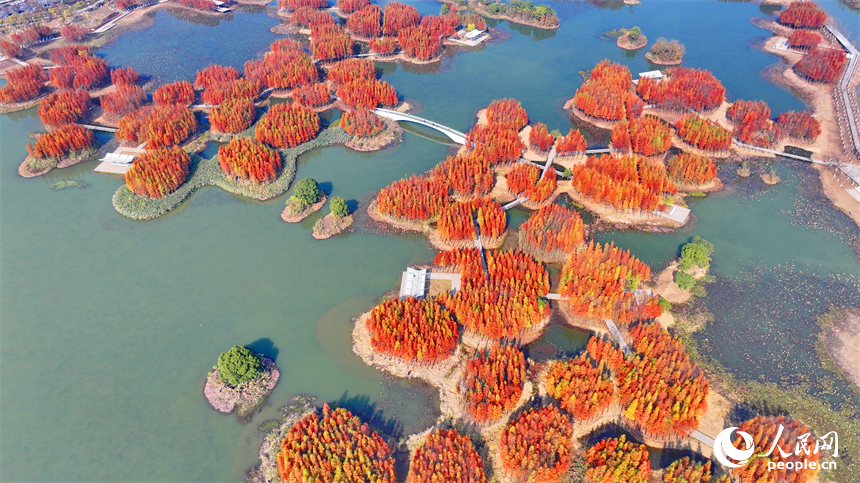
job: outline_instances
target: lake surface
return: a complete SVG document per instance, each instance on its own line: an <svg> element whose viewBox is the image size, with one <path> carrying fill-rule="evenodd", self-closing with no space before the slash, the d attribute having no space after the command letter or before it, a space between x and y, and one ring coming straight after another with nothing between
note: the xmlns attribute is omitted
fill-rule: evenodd
<svg viewBox="0 0 860 483"><path fill-rule="evenodd" d="M424 385L386 378L351 354L349 320L373 306L375 298L395 286L405 265L431 261L434 252L421 236L381 236L363 225L356 232L319 243L310 237L314 217L294 226L278 219L285 197L262 203L238 198L211 187L199 191L175 213L151 222L132 222L115 213L110 200L122 178L93 174L94 161L29 180L16 175L30 133L42 129L34 110L0 117L0 317L1 415L0 476L1 480L220 481L241 479L254 461L263 435L255 428L298 394L311 394L323 401L336 401L379 423L393 434L410 434L430 425L438 412L438 396ZM731 192L694 201L695 227L671 235L601 232L599 241L614 241L660 270L694 234L714 242L717 251L706 306L716 319L699 338L705 350L740 377L790 383L795 370L819 371L811 346L816 317L832 304L860 304L857 287L860 268L855 252L858 230L815 191L815 173L807 167L782 161L773 163L784 182L768 188L755 177L736 181L732 165L720 170ZM498 22L494 23L511 38L422 67L378 64L388 82L420 108L420 115L466 132L476 112L498 97L519 98L532 119L565 131L572 125L560 108L582 82L578 73L606 57L627 64L634 73L652 69L641 52L626 53L600 37L602 31L638 25L649 38L676 38L686 45L685 65L710 69L725 83L731 99L764 99L775 112L804 108L802 101L761 78L758 71L779 60L752 47L769 33L751 25L748 18L763 14L756 5L730 2L651 1L633 8L612 1L602 8L576 3L554 3L563 27L551 32ZM217 22L192 22L162 10L155 14L152 28L127 34L98 52L114 66L130 66L165 83L188 78L211 62L240 66L263 52L276 36L268 31L278 21L261 12L237 12ZM342 196L363 211L373 193L399 177L428 170L447 155L449 146L407 131L403 143L378 153L363 154L332 146L301 157L297 178L314 177L329 194ZM203 381L220 352L235 344L249 345L275 358L283 376L267 409L247 425L211 410L202 395ZM555 327L530 349L538 359L577 351L587 335ZM846 25L858 16L831 0L822 3ZM64 179L83 180L88 188L52 191L49 184ZM410 1L425 14L438 12L438 2Z"/></svg>

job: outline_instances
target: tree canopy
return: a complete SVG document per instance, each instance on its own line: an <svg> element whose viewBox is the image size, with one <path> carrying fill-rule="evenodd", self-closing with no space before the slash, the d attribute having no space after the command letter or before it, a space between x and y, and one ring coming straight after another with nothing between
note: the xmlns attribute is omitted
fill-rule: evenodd
<svg viewBox="0 0 860 483"><path fill-rule="evenodd" d="M685 270L691 269L693 265L697 265L705 269L709 268L709 265L711 260L710 256L714 250L713 244L697 236L689 243L684 245L681 250L680 269Z"/></svg>
<svg viewBox="0 0 860 483"><path fill-rule="evenodd" d="M299 201L306 206L312 205L319 200L321 193L319 189L318 184L313 178L306 178L299 181L296 185L293 194L291 198Z"/></svg>
<svg viewBox="0 0 860 483"><path fill-rule="evenodd" d="M233 387L256 378L260 373L261 360L252 350L239 346L235 346L219 355L217 366L219 379Z"/></svg>
<svg viewBox="0 0 860 483"><path fill-rule="evenodd" d="M332 199L330 203L330 208L332 215L338 218L343 218L349 215L349 210L347 205L345 201L342 197L338 196Z"/></svg>

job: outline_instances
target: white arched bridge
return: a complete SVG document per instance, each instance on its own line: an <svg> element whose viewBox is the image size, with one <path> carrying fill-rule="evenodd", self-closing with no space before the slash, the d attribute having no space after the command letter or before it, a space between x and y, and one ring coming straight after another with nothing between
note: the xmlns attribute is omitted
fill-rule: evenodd
<svg viewBox="0 0 860 483"><path fill-rule="evenodd" d="M412 122L426 126L438 131L445 135L457 144L465 144L467 136L463 133L429 120L412 115L392 110L378 108L373 111L378 115L385 118L397 121L407 121Z"/></svg>

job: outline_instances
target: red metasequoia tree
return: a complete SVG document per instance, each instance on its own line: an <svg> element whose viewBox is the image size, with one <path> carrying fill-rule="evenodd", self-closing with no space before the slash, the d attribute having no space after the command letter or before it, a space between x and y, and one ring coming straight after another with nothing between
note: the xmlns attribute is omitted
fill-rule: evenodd
<svg viewBox="0 0 860 483"><path fill-rule="evenodd" d="M139 86L131 84L122 84L114 91L100 97L100 105L106 112L116 115L124 115L138 108L146 102L146 95Z"/></svg>
<svg viewBox="0 0 860 483"><path fill-rule="evenodd" d="M810 143L814 141L821 133L821 127L819 121L807 112L803 111L797 112L793 111L789 111L780 114L776 122L777 127L787 136Z"/></svg>
<svg viewBox="0 0 860 483"><path fill-rule="evenodd" d="M709 183L715 179L717 175L717 170L716 166L712 160L701 155L690 153L681 153L667 160L667 171L668 175L671 179L680 183L699 186Z"/></svg>
<svg viewBox="0 0 860 483"><path fill-rule="evenodd" d="M648 452L645 445L636 444L626 439L626 435L622 434L619 438L604 438L586 451L586 479L591 482L610 483L648 483L651 466Z"/></svg>
<svg viewBox="0 0 860 483"><path fill-rule="evenodd" d="M279 39L273 42L270 46L270 50L274 52L290 52L295 51L301 53L305 53L304 47L299 41L289 38L285 38L283 39Z"/></svg>
<svg viewBox="0 0 860 483"><path fill-rule="evenodd" d="M281 159L277 151L252 138L246 137L233 137L230 142L218 148L218 157L221 169L227 176L240 180L247 180L257 183L269 182L275 180L282 167Z"/></svg>
<svg viewBox="0 0 860 483"><path fill-rule="evenodd" d="M321 25L319 26L312 26L311 43L312 54L314 59L324 61L334 60L353 55L353 41L340 25Z"/></svg>
<svg viewBox="0 0 860 483"><path fill-rule="evenodd" d="M580 131L576 129L571 129L568 135L560 138L556 147L556 151L558 155L571 155L584 152L587 148L587 141Z"/></svg>
<svg viewBox="0 0 860 483"><path fill-rule="evenodd" d="M195 82L197 86L207 89L239 79L239 74L237 70L230 66L224 66L213 64L197 72L196 80Z"/></svg>
<svg viewBox="0 0 860 483"><path fill-rule="evenodd" d="M711 462L708 461L703 464L700 462L691 460L689 457L685 457L671 463L665 470L663 480L664 483L706 483L711 481Z"/></svg>
<svg viewBox="0 0 860 483"><path fill-rule="evenodd" d="M10 58L17 58L21 54L22 48L18 45L14 43L4 40L0 40L0 51L4 55Z"/></svg>
<svg viewBox="0 0 860 483"><path fill-rule="evenodd" d="M518 131L522 129L528 122L528 116L520 102L515 99L507 98L506 99L496 100L489 104L485 112L487 123Z"/></svg>
<svg viewBox="0 0 860 483"><path fill-rule="evenodd" d="M680 118L674 125L677 131L678 136L688 143L700 149L708 151L723 151L731 147L732 140L730 131L721 126L718 122L707 119L695 113L690 113Z"/></svg>
<svg viewBox="0 0 860 483"><path fill-rule="evenodd" d="M383 54L393 54L397 50L398 46L397 41L392 37L381 37L383 38L371 39L369 44L372 52Z"/></svg>
<svg viewBox="0 0 860 483"><path fill-rule="evenodd" d="M486 197L467 201L456 202L446 207L441 211L437 224L437 228L441 237L447 240L473 240L477 236L475 220L481 236L493 238L501 236L505 231L507 224L507 218L504 210L499 203Z"/></svg>
<svg viewBox="0 0 860 483"><path fill-rule="evenodd" d="M572 252L584 242L584 224L579 214L560 205L550 204L531 214L529 219L521 225L519 233L520 246L530 253L540 254L545 258L556 258L566 253Z"/></svg>
<svg viewBox="0 0 860 483"><path fill-rule="evenodd" d="M544 152L549 151L555 141L555 137L550 133L549 133L546 125L542 123L537 123L531 127L529 134L529 144L531 148L537 151Z"/></svg>
<svg viewBox="0 0 860 483"><path fill-rule="evenodd" d="M333 17L329 13L309 7L300 7L294 12L290 18L291 25L310 28L326 25L331 26L335 24Z"/></svg>
<svg viewBox="0 0 860 483"><path fill-rule="evenodd" d="M436 218L449 201L448 185L436 179L425 176L412 176L392 183L380 191L377 197L378 211L383 215L405 220L417 220L424 221Z"/></svg>
<svg viewBox="0 0 860 483"><path fill-rule="evenodd" d="M259 91L264 88L285 89L291 89L305 84L317 82L319 75L315 65L309 55L301 50L275 50L266 54L262 60L253 60L246 62L244 67L245 75L245 80L254 84Z"/></svg>
<svg viewBox="0 0 860 483"><path fill-rule="evenodd" d="M589 157L585 164L573 166L572 187L591 201L609 205L619 210L638 210L651 211L663 208L662 197L664 193L674 194L678 191L668 178L664 166L651 163L637 155L627 155L621 156L603 155L599 157Z"/></svg>
<svg viewBox="0 0 860 483"><path fill-rule="evenodd" d="M356 11L347 19L346 27L349 31L357 36L365 38L375 38L380 36L382 31L382 10L378 5L370 4Z"/></svg>
<svg viewBox="0 0 860 483"><path fill-rule="evenodd" d="M190 156L181 148L175 146L167 148L157 149L148 151L135 160L131 167L125 175L126 186L137 195L152 198L161 198L175 191L185 182L190 172L191 160Z"/></svg>
<svg viewBox="0 0 860 483"><path fill-rule="evenodd" d="M466 330L490 339L513 339L521 336L524 330L531 328L549 316L550 308L544 299L549 290L548 272L544 266L523 252L488 250L486 254L486 272L479 252L475 249L460 249L436 254L434 261L437 265L459 268L461 275L461 288L454 295L444 292L436 298L456 315L457 320Z"/></svg>
<svg viewBox="0 0 860 483"><path fill-rule="evenodd" d="M624 360L616 372L624 417L647 434L659 437L671 437L684 436L698 428L698 420L706 411L709 384L703 372L697 364L691 360L679 338L673 337L657 322L639 322L634 324L630 329L635 355Z"/></svg>
<svg viewBox="0 0 860 483"><path fill-rule="evenodd" d="M420 14L416 8L410 5L405 5L394 0L385 5L383 23L383 35L397 36L402 29L409 27L418 26L420 22Z"/></svg>
<svg viewBox="0 0 860 483"><path fill-rule="evenodd" d="M398 34L398 42L406 56L420 60L426 61L438 56L442 49L442 38L436 35L424 25L415 27L413 26L401 28Z"/></svg>
<svg viewBox="0 0 860 483"><path fill-rule="evenodd" d="M361 58L350 58L338 62L332 65L327 74L327 79L338 85L347 83L358 80L372 80L376 79L376 69L372 60Z"/></svg>
<svg viewBox="0 0 860 483"><path fill-rule="evenodd" d="M53 32L50 27L42 24L37 24L22 31L16 32L10 35L10 40L17 45L24 47L34 43L38 41L42 38L52 34Z"/></svg>
<svg viewBox="0 0 860 483"><path fill-rule="evenodd" d="M657 297L653 297L644 304L639 305L633 292L641 283L650 277L650 268L627 251L617 248L612 243L602 246L591 241L586 248L572 253L563 267L559 288L560 293L567 299L566 303L573 316L597 320L609 318L621 324L627 324L640 319L656 317L663 313Z"/></svg>
<svg viewBox="0 0 860 483"><path fill-rule="evenodd" d="M298 87L291 92L291 96L296 103L311 107L321 106L330 103L331 99L331 93L328 87L323 83L314 83Z"/></svg>
<svg viewBox="0 0 860 483"><path fill-rule="evenodd" d="M798 62L793 67L794 71L801 77L814 82L831 83L839 76L847 59L845 53L841 50L814 47Z"/></svg>
<svg viewBox="0 0 860 483"><path fill-rule="evenodd" d="M100 85L106 82L110 79L110 70L106 61L98 57L94 56L90 48L78 45L68 45L52 50L50 56L52 61L58 66L64 65L70 67L73 74L72 86L61 86L65 88L72 87L89 89ZM67 68L64 77L68 77L68 70Z"/></svg>
<svg viewBox="0 0 860 483"><path fill-rule="evenodd" d="M783 136L782 132L779 126L769 119L763 118L755 118L749 121L740 123L734 128L733 136L744 143L756 146L768 148L775 146Z"/></svg>
<svg viewBox="0 0 860 483"><path fill-rule="evenodd" d="M348 410L341 408L332 409L324 403L321 419L315 411L297 421L288 431L282 442L276 458L280 479L290 482L311 481L321 483L395 483L394 461L389 447L379 435Z"/></svg>
<svg viewBox="0 0 860 483"><path fill-rule="evenodd" d="M124 67L122 68L114 68L110 73L111 83L117 86L130 85L138 84L140 78L139 73L134 69L130 67Z"/></svg>
<svg viewBox="0 0 860 483"><path fill-rule="evenodd" d="M40 159L57 158L63 158L68 156L73 153L91 149L94 143L94 137L92 133L83 127L76 124L65 124L50 132L37 136L35 143L31 143L27 145L27 150L30 156Z"/></svg>
<svg viewBox="0 0 860 483"><path fill-rule="evenodd" d="M194 89L192 84L186 81L180 81L174 83L166 84L158 88L153 95L153 101L157 106L168 105L178 105L187 106L193 103L195 98Z"/></svg>
<svg viewBox="0 0 860 483"><path fill-rule="evenodd" d="M499 448L503 471L508 477L517 481L532 481L536 483L556 483L569 468L572 430L571 422L552 405L524 412L506 426L500 437Z"/></svg>
<svg viewBox="0 0 860 483"><path fill-rule="evenodd" d="M460 25L460 21L459 16L455 13L450 13L442 16L428 15L421 18L420 26L427 32L430 37L449 37L454 35L458 26Z"/></svg>
<svg viewBox="0 0 860 483"><path fill-rule="evenodd" d="M7 71L7 84L0 89L0 102L5 103L14 103L27 101L36 98L42 91L44 84L47 79L44 69L40 65L31 64L13 70Z"/></svg>
<svg viewBox="0 0 860 483"><path fill-rule="evenodd" d="M816 29L824 26L827 19L827 12L821 9L812 1L795 1L790 4L788 8L782 12L779 17L779 23L794 28L811 28Z"/></svg>
<svg viewBox="0 0 860 483"><path fill-rule="evenodd" d="M370 4L370 0L337 0L336 4L338 9L343 13L348 14L352 13Z"/></svg>
<svg viewBox="0 0 860 483"><path fill-rule="evenodd" d="M812 431L803 423L786 416L757 416L740 424L738 430L751 434L756 451L756 456L752 457L747 464L732 470L733 476L743 483L760 483L769 481L799 483L810 482L817 475L817 468L811 468L813 462L817 463L821 457L820 453L801 451L798 455L794 450L800 438L807 433L813 442L816 438ZM740 450L747 448L741 437L736 435L733 445ZM762 456L776 444L779 449L773 449L769 456ZM789 462L794 469L785 469ZM781 435L779 429L780 425L783 429ZM782 456L783 451L788 456Z"/></svg>
<svg viewBox="0 0 860 483"><path fill-rule="evenodd" d="M61 37L64 39L75 42L79 42L83 40L90 32L90 30L86 28L79 25L74 24L70 24L61 27L60 32Z"/></svg>
<svg viewBox="0 0 860 483"><path fill-rule="evenodd" d="M84 90L65 90L54 92L41 100L38 109L38 115L43 124L48 127L57 127L61 125L78 122L89 109L91 102L90 95Z"/></svg>
<svg viewBox="0 0 860 483"><path fill-rule="evenodd" d="M298 104L277 104L270 107L260 120L255 130L256 139L278 148L294 147L315 138L320 128L319 116L311 108Z"/></svg>
<svg viewBox="0 0 860 483"><path fill-rule="evenodd" d="M194 114L184 106L174 105L164 106L147 106L128 113L120 119L116 137L120 139L135 142L147 142L147 148L157 148L179 144L189 138L197 129L197 123Z"/></svg>
<svg viewBox="0 0 860 483"><path fill-rule="evenodd" d="M396 90L384 80L362 78L349 82L344 83L337 88L337 95L344 104L352 108L359 108L374 109L380 105L387 106L395 106L399 102Z"/></svg>
<svg viewBox="0 0 860 483"><path fill-rule="evenodd" d="M715 78L712 73L706 70L678 67L666 69L667 79L640 78L637 87L637 92L647 103L657 105L663 109L681 112L691 109L695 111L708 111L719 107L725 99L725 88L720 81Z"/></svg>
<svg viewBox="0 0 860 483"><path fill-rule="evenodd" d="M481 424L499 420L503 413L515 408L522 394L526 375L526 362L523 354L516 346L505 345L492 347L479 352L466 362L466 367L459 385L459 393L463 395L464 402L472 418Z"/></svg>
<svg viewBox="0 0 860 483"><path fill-rule="evenodd" d="M806 50L818 46L822 39L820 34L806 30L797 30L792 33L788 39L788 45L792 48L802 50Z"/></svg>
<svg viewBox="0 0 860 483"><path fill-rule="evenodd" d="M466 135L466 146L472 146L473 150L470 154L476 159L484 160L490 164L506 163L517 160L521 155L525 147L518 134L517 130L494 123L474 126Z"/></svg>
<svg viewBox="0 0 860 483"><path fill-rule="evenodd" d="M588 81L582 84L575 94L573 100L574 106L587 115L601 119L613 121L621 119L628 116L628 111L641 111L641 107L637 103L635 96L628 92L632 79L629 69L624 65L613 63L605 59L597 64L591 71Z"/></svg>
<svg viewBox="0 0 860 483"><path fill-rule="evenodd" d="M49 71L49 83L58 89L73 89L74 87L75 70L71 66L65 65L59 65Z"/></svg>
<svg viewBox="0 0 860 483"><path fill-rule="evenodd" d="M284 10L296 10L302 7L305 7L315 9L323 9L327 8L328 4L327 0L278 0L278 8Z"/></svg>
<svg viewBox="0 0 860 483"><path fill-rule="evenodd" d="M669 125L656 116L646 115L629 121L625 119L615 125L611 133L612 147L617 150L631 150L635 153L645 156L651 156L666 153L671 146L672 137Z"/></svg>
<svg viewBox="0 0 860 483"><path fill-rule="evenodd" d="M541 178L541 169L530 163L528 164L517 164L509 171L506 177L508 188L514 193L525 197L530 201L537 203L541 203L549 199L554 192L557 186L557 175L555 169L549 169Z"/></svg>
<svg viewBox="0 0 860 483"><path fill-rule="evenodd" d="M256 108L253 102L247 99L229 99L213 109L209 115L209 119L212 130L216 131L220 133L231 134L239 133L244 131L251 127L256 118Z"/></svg>
<svg viewBox="0 0 860 483"><path fill-rule="evenodd" d="M766 119L770 118L771 112L767 104L763 101L756 101L736 100L726 112L726 118L735 123L744 123L760 119Z"/></svg>
<svg viewBox="0 0 860 483"><path fill-rule="evenodd" d="M415 451L411 460L406 483L426 483L430 482L447 483L483 483L487 482L481 457L475 449L473 442L468 436L459 434L456 429L437 429L429 434Z"/></svg>
<svg viewBox="0 0 860 483"><path fill-rule="evenodd" d="M432 299L417 299L409 297L389 300L373 308L365 324L371 335L371 343L374 351L395 357L409 362L432 363L448 358L453 352L458 342L459 336L457 324L449 312L443 305Z"/></svg>
<svg viewBox="0 0 860 483"><path fill-rule="evenodd" d="M612 402L614 395L614 385L610 377L609 364L607 360L595 360L586 351L578 356L567 361L555 361L550 367L545 379L547 391L549 396L559 401L560 406L577 420L586 421L604 412ZM620 360L620 351L612 351L613 357ZM588 344L594 344L598 339L593 335Z"/></svg>
<svg viewBox="0 0 860 483"><path fill-rule="evenodd" d="M433 176L438 177L446 182L457 196L463 199L469 199L489 195L494 185L494 175L489 163L485 160L474 157L471 152L467 154L449 157L433 169Z"/></svg>
<svg viewBox="0 0 860 483"><path fill-rule="evenodd" d="M381 132L385 126L381 118L368 109L360 108L345 111L341 118L341 127L350 135L361 137L371 137Z"/></svg>

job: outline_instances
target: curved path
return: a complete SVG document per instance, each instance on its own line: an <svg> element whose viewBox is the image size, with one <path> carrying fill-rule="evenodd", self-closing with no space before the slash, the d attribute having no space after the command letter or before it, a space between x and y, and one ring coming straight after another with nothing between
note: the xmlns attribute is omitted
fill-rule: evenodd
<svg viewBox="0 0 860 483"><path fill-rule="evenodd" d="M373 111L378 115L385 118L397 121L405 121L417 123L436 130L445 135L457 144L465 144L466 138L465 134L429 120L408 114L386 109L377 108Z"/></svg>

